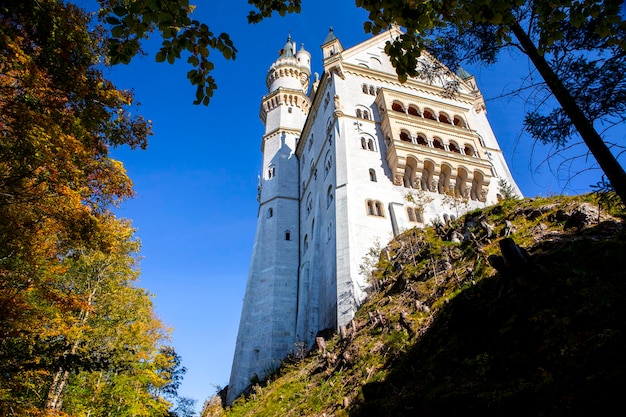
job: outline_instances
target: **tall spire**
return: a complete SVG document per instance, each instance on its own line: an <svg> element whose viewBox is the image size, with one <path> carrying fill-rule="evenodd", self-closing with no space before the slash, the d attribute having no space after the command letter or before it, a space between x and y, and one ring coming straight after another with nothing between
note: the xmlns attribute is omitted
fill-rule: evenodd
<svg viewBox="0 0 626 417"><path fill-rule="evenodd" d="M280 58L293 57L294 55L294 49L290 34L288 34L288 37L286 43L282 49L280 51L279 56Z"/></svg>

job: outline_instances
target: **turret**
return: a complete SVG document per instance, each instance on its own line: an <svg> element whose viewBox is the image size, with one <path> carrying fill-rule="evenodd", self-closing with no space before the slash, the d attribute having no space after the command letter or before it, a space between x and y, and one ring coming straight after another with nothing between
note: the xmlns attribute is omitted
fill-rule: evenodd
<svg viewBox="0 0 626 417"><path fill-rule="evenodd" d="M310 62L311 56L303 47L296 53L295 43L291 41L291 37L289 36L286 43L279 53L278 59L273 63L268 72L266 82L269 94L281 87L306 92L308 88L311 73Z"/></svg>

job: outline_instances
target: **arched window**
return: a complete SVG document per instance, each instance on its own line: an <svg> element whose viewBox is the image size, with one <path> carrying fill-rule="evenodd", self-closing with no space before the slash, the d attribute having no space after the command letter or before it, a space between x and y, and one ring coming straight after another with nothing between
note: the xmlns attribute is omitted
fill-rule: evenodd
<svg viewBox="0 0 626 417"><path fill-rule="evenodd" d="M370 120L369 112L367 110L363 110L363 119L368 120Z"/></svg>
<svg viewBox="0 0 626 417"><path fill-rule="evenodd" d="M356 112L356 116L357 118L361 118L362 117L362 113L361 109L357 109Z"/></svg>
<svg viewBox="0 0 626 417"><path fill-rule="evenodd" d="M449 117L446 113L441 112L439 115L439 121L443 123L445 123L452 124L452 123Z"/></svg>
<svg viewBox="0 0 626 417"><path fill-rule="evenodd" d="M410 135L406 132L405 131L401 131L400 133L400 137L401 141L410 142L412 142Z"/></svg>
<svg viewBox="0 0 626 417"><path fill-rule="evenodd" d="M306 200L306 208L307 216L309 215L312 210L312 203L313 205L311 193L309 193Z"/></svg>
<svg viewBox="0 0 626 417"><path fill-rule="evenodd" d="M268 169L267 173L267 177L268 179L272 179L275 176L276 170L274 165L271 165Z"/></svg>
<svg viewBox="0 0 626 417"><path fill-rule="evenodd" d="M367 94L369 90L367 85L366 84L362 84L362 89L363 93L366 93Z"/></svg>
<svg viewBox="0 0 626 417"><path fill-rule="evenodd" d="M466 125L463 119L459 116L454 116L453 123L456 126L464 128L466 127Z"/></svg>
<svg viewBox="0 0 626 417"><path fill-rule="evenodd" d="M331 184L328 188L327 193L327 209L332 203L334 198L333 193L332 186Z"/></svg>
<svg viewBox="0 0 626 417"><path fill-rule="evenodd" d="M384 217L384 211L382 203L380 201L376 201L375 203L376 213L377 216Z"/></svg>
<svg viewBox="0 0 626 417"><path fill-rule="evenodd" d="M370 181L373 182L377 182L376 173L374 169L369 169L369 173Z"/></svg>
<svg viewBox="0 0 626 417"><path fill-rule="evenodd" d="M369 138L367 144L367 149L371 151L375 151L375 149L374 140L371 138Z"/></svg>
<svg viewBox="0 0 626 417"><path fill-rule="evenodd" d="M413 105L409 105L408 110L408 114L415 116L420 116L420 115L419 111L417 107Z"/></svg>
<svg viewBox="0 0 626 417"><path fill-rule="evenodd" d="M367 149L367 139L363 137L361 137L361 145L362 149Z"/></svg>
<svg viewBox="0 0 626 417"><path fill-rule="evenodd" d="M425 136L421 134L418 134L416 139L417 143L418 144L424 146L428 146L428 142Z"/></svg>
<svg viewBox="0 0 626 417"><path fill-rule="evenodd" d="M454 142L450 141L448 147L451 152L460 153L460 149L458 145Z"/></svg>
<svg viewBox="0 0 626 417"><path fill-rule="evenodd" d="M366 210L367 214L372 216L383 217L385 216L382 202L375 200L366 200Z"/></svg>
<svg viewBox="0 0 626 417"><path fill-rule="evenodd" d="M434 120L436 120L435 116L433 111L429 109L424 109L423 113L423 117L427 119Z"/></svg>
<svg viewBox="0 0 626 417"><path fill-rule="evenodd" d="M273 217L273 208L270 207L267 212L267 218L269 218Z"/></svg>
<svg viewBox="0 0 626 417"><path fill-rule="evenodd" d="M374 87L375 86L369 86L369 94L374 95L376 95L376 91Z"/></svg>
<svg viewBox="0 0 626 417"><path fill-rule="evenodd" d="M291 234L290 230L286 230L285 233L285 239L286 241L290 241L291 239Z"/></svg>
<svg viewBox="0 0 626 417"><path fill-rule="evenodd" d="M305 234L303 241L303 252L306 252L308 248L309 244L308 235Z"/></svg>
<svg viewBox="0 0 626 417"><path fill-rule="evenodd" d="M464 150L465 155L470 156L475 156L475 153L473 147L469 145L465 145Z"/></svg>
<svg viewBox="0 0 626 417"><path fill-rule="evenodd" d="M405 113L404 108L402 104L398 102L393 102L392 105L392 110L397 111L395 112Z"/></svg>
<svg viewBox="0 0 626 417"><path fill-rule="evenodd" d="M437 149L445 149L442 140L438 138L434 138L433 141L433 147Z"/></svg>
<svg viewBox="0 0 626 417"><path fill-rule="evenodd" d="M324 168L324 177L325 179L328 174L332 166L332 156L329 150L326 154Z"/></svg>

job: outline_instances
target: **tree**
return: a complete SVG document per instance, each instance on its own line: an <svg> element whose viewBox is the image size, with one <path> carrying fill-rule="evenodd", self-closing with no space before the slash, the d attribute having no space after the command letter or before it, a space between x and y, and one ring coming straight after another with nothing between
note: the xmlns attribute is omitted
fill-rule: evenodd
<svg viewBox="0 0 626 417"><path fill-rule="evenodd" d="M154 313L149 293L133 284L138 274L135 257L139 246L129 222L115 218L110 209L133 195L132 183L120 162L109 157L109 148L126 144L132 148L146 148L151 124L136 114L131 93L119 90L103 77L101 63L106 51L102 29L90 29L90 16L74 5L52 0L21 1L0 1L0 139L0 310L0 416L58 415L70 409L77 414L108 392L115 401L120 415L165 415L171 405L165 398L153 395L155 387L169 384L168 375L158 373L155 360L168 333ZM90 387L98 387L80 402L76 399ZM140 407L149 411L134 412Z"/></svg>
<svg viewBox="0 0 626 417"><path fill-rule="evenodd" d="M216 50L226 59L235 59L237 51L227 33L216 35L211 32L207 24L191 18L194 7L190 5L188 0L148 0L142 1L98 0L101 6L98 16L107 29L107 41L108 55L111 64L129 63L136 54L141 52L141 43L153 32L158 31L162 39L161 47L156 56L156 61L174 63L185 51L188 55L187 61L193 68L186 74L191 83L196 86L196 99L193 104L208 104L217 86L211 74L215 64L209 59L211 49Z"/></svg>
<svg viewBox="0 0 626 417"><path fill-rule="evenodd" d="M626 173L595 127L605 124L623 123L626 106L626 83L622 75L626 69L626 23L620 13L621 1L615 0L600 1L584 0L575 1L559 0L549 2L536 0L517 0L513 2L503 0L453 1L434 2L357 0L357 5L369 11L369 21L365 23L365 31L376 33L394 24L404 27L407 32L386 44L386 51L390 56L401 81L418 75L420 53L427 49L451 68L455 68L462 62L495 63L502 48L512 47L526 54L543 80L548 92L559 104L544 115L535 110L526 115L525 128L536 140L563 146L577 133L593 155L622 201L626 203Z"/></svg>

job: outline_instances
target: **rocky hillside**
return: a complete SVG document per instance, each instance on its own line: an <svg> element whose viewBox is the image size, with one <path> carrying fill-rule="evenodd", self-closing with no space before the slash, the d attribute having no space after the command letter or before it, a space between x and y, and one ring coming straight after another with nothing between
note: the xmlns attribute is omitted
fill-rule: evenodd
<svg viewBox="0 0 626 417"><path fill-rule="evenodd" d="M626 378L626 273L626 231L623 212L612 215L600 211L590 195L572 198L508 200L499 205L471 213L445 225L407 231L376 253L376 262L364 258L364 266L372 265L372 292L348 328L321 334L315 347L294 346L294 355L266 381L253 386L247 398L239 398L231 408L223 409L218 395L204 405L203 416L440 416L470 413L486 416L560 416L601 415L621 406L621 394Z"/></svg>

